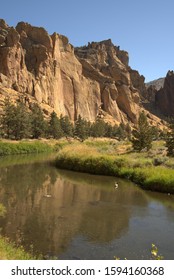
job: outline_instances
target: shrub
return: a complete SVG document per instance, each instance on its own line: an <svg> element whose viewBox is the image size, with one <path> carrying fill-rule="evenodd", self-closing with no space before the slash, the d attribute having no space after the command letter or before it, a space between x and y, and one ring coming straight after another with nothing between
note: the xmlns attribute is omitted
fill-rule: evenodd
<svg viewBox="0 0 174 280"><path fill-rule="evenodd" d="M167 161L167 157L157 157L159 158L154 158L153 160L153 164L154 166L158 166L163 164Z"/></svg>
<svg viewBox="0 0 174 280"><path fill-rule="evenodd" d="M170 156L174 157L174 120L172 120L172 123L170 125L170 132L167 133L166 139L167 155Z"/></svg>

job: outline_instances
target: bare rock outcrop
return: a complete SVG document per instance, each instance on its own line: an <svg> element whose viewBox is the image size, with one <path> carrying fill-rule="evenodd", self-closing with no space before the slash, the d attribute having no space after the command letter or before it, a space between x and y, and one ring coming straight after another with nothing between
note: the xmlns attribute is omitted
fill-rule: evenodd
<svg viewBox="0 0 174 280"><path fill-rule="evenodd" d="M149 82L145 84L146 90L146 99L153 105L157 108L158 108L158 106L155 101L156 99L157 92L163 87L165 78L160 78Z"/></svg>
<svg viewBox="0 0 174 280"><path fill-rule="evenodd" d="M90 43L86 46L79 48L75 48L75 53L81 63L83 67L83 72L84 76L90 79L98 82L100 86L101 100L102 101L101 108L106 112L111 115L119 122L124 122L131 121L132 123L136 123L138 114L141 108L140 103L140 90L145 88L144 79L139 74L135 75L133 71L128 65L128 53L124 51L120 50L119 46L114 46L110 39L98 43L94 42ZM135 73L139 73L136 70Z"/></svg>
<svg viewBox="0 0 174 280"><path fill-rule="evenodd" d="M72 121L76 120L79 114L84 118L90 121L94 121L98 115L108 120L112 119L113 123L128 122L136 124L139 113L143 109L141 101L147 92L144 84L144 77L140 75L137 71L131 69L128 64L129 62L128 52L121 50L119 46L114 46L110 39L98 43L94 42L90 43L86 46L79 48L74 48L69 42L67 37L56 33L49 35L45 29L41 27L34 27L27 23L23 22L18 23L16 28L10 27L6 24L4 20L0 20L0 99L2 100L6 97L12 98L14 103L18 96L27 97L28 103L37 102L43 109L45 114L49 114L53 110L58 114L68 115ZM155 123L157 118L154 118ZM151 118L153 121L153 114Z"/></svg>
<svg viewBox="0 0 174 280"><path fill-rule="evenodd" d="M22 22L17 25L16 29L8 26L5 22L1 20L0 23L0 78L1 87L11 88L21 93L27 94L32 97L34 97L39 104L47 104L60 115L60 114L67 115L74 121L80 113L85 118L91 121L95 120L100 103L101 105L99 86L97 82L85 78L82 74L82 66L75 56L74 53L74 49L69 43L67 37L54 33L51 37L43 28L33 27L30 24Z"/></svg>
<svg viewBox="0 0 174 280"><path fill-rule="evenodd" d="M134 69L129 68L130 77L132 84L134 88L138 89L139 92L142 98L147 98L147 90L145 84L145 78L142 74L141 76L137 70L132 70Z"/></svg>
<svg viewBox="0 0 174 280"><path fill-rule="evenodd" d="M168 71L168 72L164 81L164 85L163 86L160 90L156 92L155 99L155 101L156 105L165 116L174 116L174 71Z"/></svg>
<svg viewBox="0 0 174 280"><path fill-rule="evenodd" d="M163 87L165 78L164 77L162 78L156 79L145 84L147 89L149 87L152 86L157 90L158 90Z"/></svg>

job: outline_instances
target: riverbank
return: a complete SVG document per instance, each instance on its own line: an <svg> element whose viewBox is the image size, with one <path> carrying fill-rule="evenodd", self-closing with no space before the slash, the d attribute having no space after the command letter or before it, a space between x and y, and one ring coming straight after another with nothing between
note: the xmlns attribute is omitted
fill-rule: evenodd
<svg viewBox="0 0 174 280"><path fill-rule="evenodd" d="M165 193L174 194L174 159L166 156L166 149L163 141L157 141L153 143L152 149L148 152L136 153L132 151L131 144L128 142L119 142L110 140L110 141L88 140L83 143L73 143L62 148L59 152L54 164L59 168L88 173L92 174L116 176L128 179L140 185L143 189L161 192Z"/></svg>
<svg viewBox="0 0 174 280"><path fill-rule="evenodd" d="M0 140L0 156L12 155L27 154L46 153L56 151L60 149L60 148L56 141L39 140L35 140L15 141L10 141Z"/></svg>
<svg viewBox="0 0 174 280"><path fill-rule="evenodd" d="M24 247L18 247L7 239L7 238L0 236L0 260L32 260L41 259L38 257L36 257L31 254L26 252L23 248Z"/></svg>
<svg viewBox="0 0 174 280"><path fill-rule="evenodd" d="M132 145L128 142L120 142L116 140L100 139L89 139L80 144L77 140L66 141L66 139L56 140L48 140L44 139L40 140L10 141L0 140L0 156L12 155L45 153L58 152L55 164L58 168L93 174L115 176L128 179L138 184L144 189L167 193L174 194L174 158L170 158L166 156L166 152L165 143L162 141L157 141L153 142L152 149L147 152L136 153L132 151Z"/></svg>
<svg viewBox="0 0 174 280"><path fill-rule="evenodd" d="M32 254L25 252L26 251L22 248L24 247L17 247L16 245L9 241L9 239L0 235L0 260L32 260L37 258L32 255ZM3 204L0 203L0 218L1 218L5 217L6 213L6 209Z"/></svg>

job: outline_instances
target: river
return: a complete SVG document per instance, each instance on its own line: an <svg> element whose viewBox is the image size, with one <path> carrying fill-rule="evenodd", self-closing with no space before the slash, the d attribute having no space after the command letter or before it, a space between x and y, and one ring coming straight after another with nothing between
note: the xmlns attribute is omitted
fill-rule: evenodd
<svg viewBox="0 0 174 280"><path fill-rule="evenodd" d="M1 234L7 236L12 240L19 245L23 245L28 250L32 250L36 254L41 253L45 259L50 259L54 258L63 259L114 259L114 256L124 259L150 259L150 254L151 244L154 242L165 259L174 259L174 196L152 192L144 191L134 184L128 181L112 177L98 176L67 171L56 169L50 162L50 156L42 155L31 155L29 156L22 156L2 157L0 160L0 203L4 204L7 210L6 216L0 219ZM117 189L113 188L116 180L119 186Z"/></svg>

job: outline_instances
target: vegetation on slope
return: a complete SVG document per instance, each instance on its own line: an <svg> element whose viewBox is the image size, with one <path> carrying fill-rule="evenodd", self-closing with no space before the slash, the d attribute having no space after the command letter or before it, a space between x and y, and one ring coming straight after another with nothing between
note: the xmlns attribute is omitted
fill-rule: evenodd
<svg viewBox="0 0 174 280"><path fill-rule="evenodd" d="M68 116L62 116L58 117L55 112L52 112L49 119L45 119L42 111L40 107L36 104L32 104L29 109L20 99L16 105L15 105L6 100L5 102L4 111L0 119L0 134L2 138L14 140L19 140L28 138L35 139L42 138L40 137L59 139L62 137L73 137L77 138L82 141L83 141L90 136L95 137L116 137L119 139L123 139L129 135L130 131L129 125L125 125L122 123L118 126L112 126L106 123L102 119L98 118L93 124L79 116L73 125Z"/></svg>

